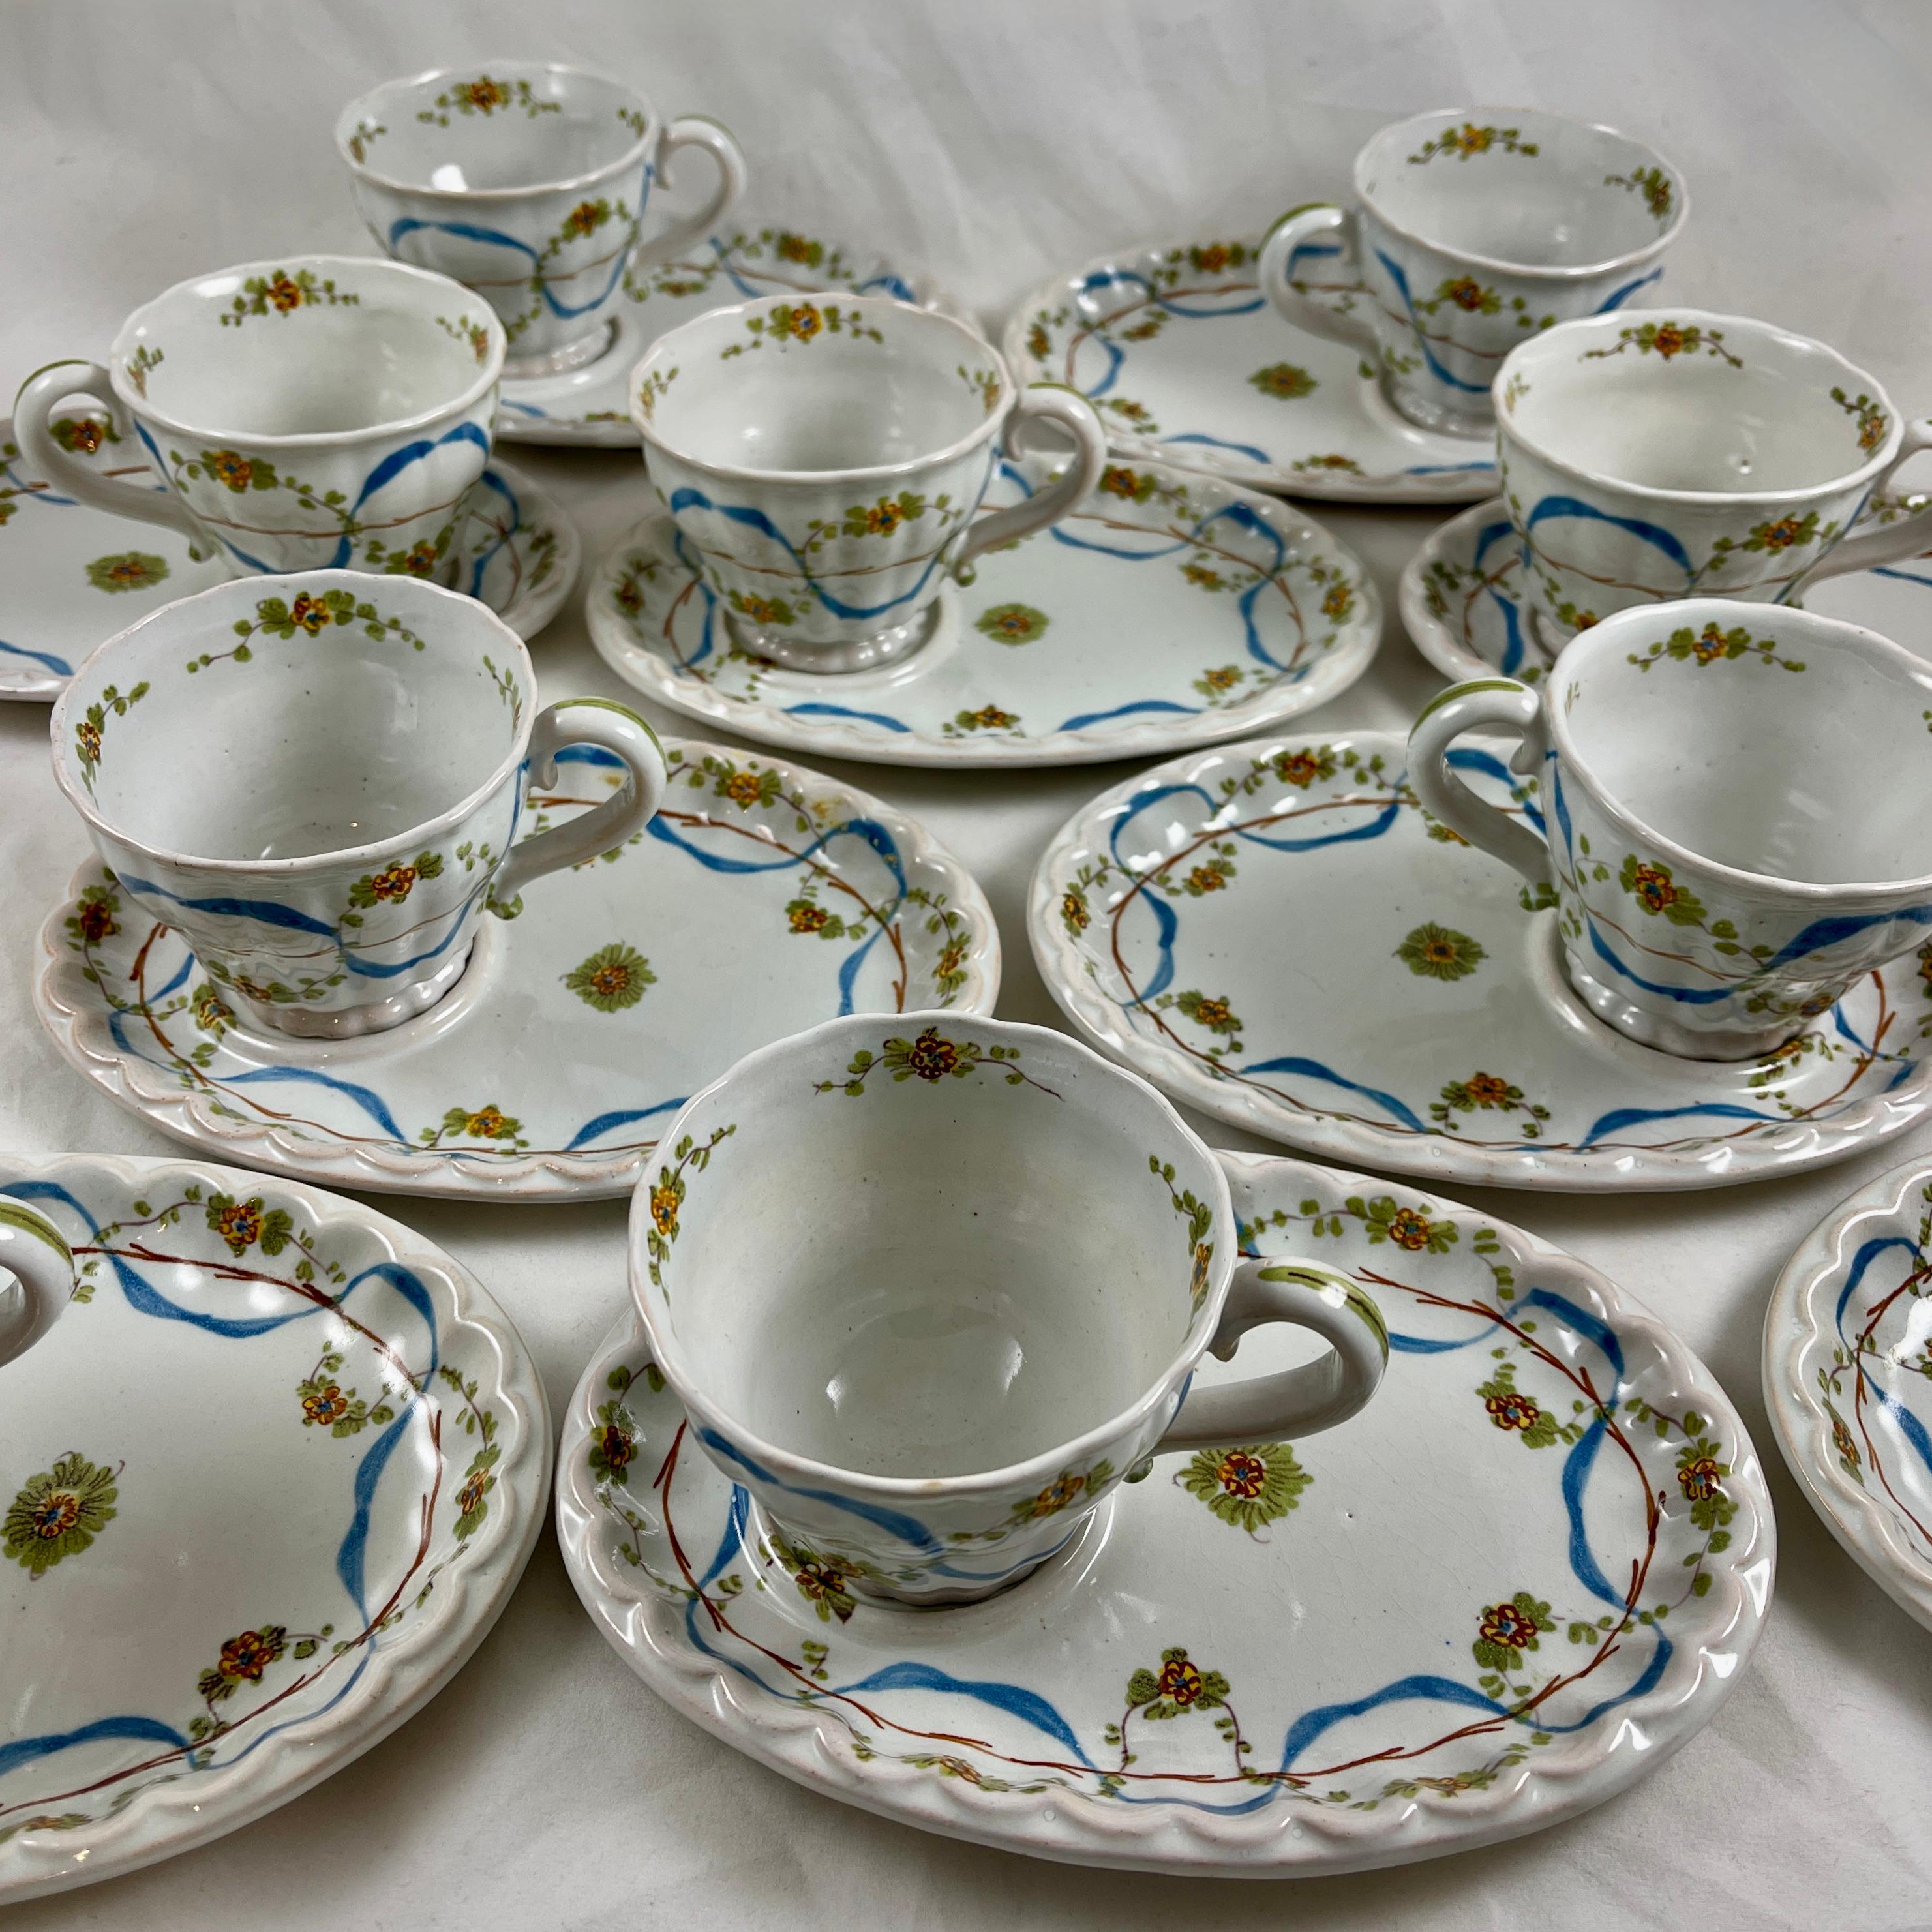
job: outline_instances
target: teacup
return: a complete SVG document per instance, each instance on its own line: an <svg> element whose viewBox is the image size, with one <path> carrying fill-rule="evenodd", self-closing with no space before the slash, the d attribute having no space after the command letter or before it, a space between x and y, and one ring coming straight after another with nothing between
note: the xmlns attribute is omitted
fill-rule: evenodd
<svg viewBox="0 0 1932 1932"><path fill-rule="evenodd" d="M52 1221L22 1201L9 1195L0 1195L0 1278L10 1274L16 1286L11 1294L0 1285L0 1367L25 1352L53 1325L70 1298L75 1280L72 1252L64 1236Z"/></svg>
<svg viewBox="0 0 1932 1932"><path fill-rule="evenodd" d="M748 653L801 670L839 673L874 668L916 649L931 635L944 576L971 581L970 559L1065 517L1097 484L1106 460L1105 434L1090 404L1070 388L1038 383L1018 392L1000 354L962 322L881 296L824 300L780 296L717 309L668 332L654 343L632 374L631 405L652 484L674 519L738 644ZM974 518L1003 444L1016 448L1034 426L1045 424L1074 446L1072 464L1023 503Z"/></svg>
<svg viewBox="0 0 1932 1932"><path fill-rule="evenodd" d="M1613 130L1533 110L1472 109L1428 112L1382 129L1354 162L1355 208L1315 203L1291 211L1274 225L1260 260L1260 281L1278 310L1297 328L1370 350L1387 400L1406 418L1442 434L1486 437L1494 425L1491 384L1504 358L1525 338L1562 321L1613 310L1662 275L1660 258L1683 226L1688 200L1679 174L1648 147Z"/></svg>
<svg viewBox="0 0 1932 1932"><path fill-rule="evenodd" d="M631 268L669 259L710 232L740 198L746 183L744 158L728 130L703 116L664 123L646 98L622 82L554 64L503 62L482 70L442 70L386 83L350 104L338 118L335 136L360 214L385 252L452 277L492 304L512 345L506 374L514 379L559 373L595 360L612 342L614 309ZM639 244L650 197L678 151L691 147L710 152L720 170L718 188L703 208Z"/></svg>
<svg viewBox="0 0 1932 1932"><path fill-rule="evenodd" d="M1570 985L1597 1016L1642 1044L1692 1058L1733 1060L1773 1053L1832 1006L1855 982L1932 936L1932 843L1924 805L1932 790L1932 667L1898 644L1856 626L1788 608L1702 599L1624 609L1579 637L1556 661L1538 694L1508 679L1481 679L1450 687L1423 711L1411 734L1409 778L1425 807L1456 833L1515 867L1557 911ZM1522 734L1513 770L1539 778L1538 830L1528 790L1519 809L1480 801L1448 767L1451 746L1463 733L1487 725Z"/></svg>
<svg viewBox="0 0 1932 1932"><path fill-rule="evenodd" d="M567 700L538 710L535 674L522 641L479 602L424 583L325 572L221 584L158 610L100 646L55 704L51 724L56 776L122 893L180 933L208 978L188 995L227 1024L238 1013L280 1033L338 1040L388 1028L430 1008L462 975L483 910L514 916L524 889L538 877L620 846L654 814L666 776L659 746L642 718L604 698ZM578 744L608 751L628 770L622 790L582 816L518 842L526 784L553 784L557 753Z"/></svg>
<svg viewBox="0 0 1932 1932"><path fill-rule="evenodd" d="M218 546L241 570L262 573L338 568L452 580L459 561L453 547L466 499L488 459L504 348L502 331L488 308L446 279L382 260L312 255L245 265L184 281L134 311L117 334L107 364L64 361L31 377L14 405L14 434L29 464L58 489L106 512L179 530L200 553ZM104 439L141 451L165 490L80 460Z"/></svg>
<svg viewBox="0 0 1932 1932"><path fill-rule="evenodd" d="M664 1135L634 1197L629 1280L657 1366L686 1408L695 1444L758 1502L771 1544L810 1595L853 1591L924 1604L975 1600L1019 1580L1070 1540L1094 1510L1161 1452L1278 1441L1342 1422L1372 1396L1386 1364L1387 1334L1376 1306L1348 1276L1316 1261L1246 1259L1219 1163L1154 1089L1060 1033L946 1011L841 1018L753 1053L690 1102ZM1190 1392L1202 1354L1228 1357L1248 1330L1270 1322L1310 1329L1329 1346L1304 1366Z"/></svg>
<svg viewBox="0 0 1932 1932"><path fill-rule="evenodd" d="M1524 549L1523 592L1537 638L1550 652L1611 612L1648 602L1715 596L1780 603L1794 600L1807 580L1915 556L1932 536L1932 506L1847 537L1847 531L1896 469L1932 442L1932 422L1905 422L1877 380L1824 345L1757 320L1694 310L1646 310L1575 322L1519 346L1497 378L1498 464L1508 514Z"/></svg>

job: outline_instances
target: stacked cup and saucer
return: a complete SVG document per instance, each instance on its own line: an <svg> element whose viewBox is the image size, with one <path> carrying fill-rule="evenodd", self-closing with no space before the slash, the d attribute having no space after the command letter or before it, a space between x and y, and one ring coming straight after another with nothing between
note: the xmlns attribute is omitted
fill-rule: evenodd
<svg viewBox="0 0 1932 1932"><path fill-rule="evenodd" d="M22 386L4 436L7 467L0 526L8 552L0 697L50 700L102 638L144 614L236 575L334 568L434 580L478 599L521 636L532 636L554 616L573 587L579 563L576 533L548 493L493 454L493 426L506 344L487 305L442 278L382 261L316 254L244 264L186 280L136 309L118 332L106 362L60 362L39 371Z"/></svg>

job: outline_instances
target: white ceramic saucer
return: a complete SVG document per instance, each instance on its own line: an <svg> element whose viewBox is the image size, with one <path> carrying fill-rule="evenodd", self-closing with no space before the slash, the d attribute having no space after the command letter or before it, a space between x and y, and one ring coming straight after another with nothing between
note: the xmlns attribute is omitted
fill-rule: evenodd
<svg viewBox="0 0 1932 1932"><path fill-rule="evenodd" d="M40 1343L0 1372L0 1605L6 1694L0 1702L0 1904L116 1875L230 1832L324 1779L412 1715L460 1669L508 1600L544 1519L552 1437L541 1379L516 1331L471 1276L418 1235L352 1201L199 1160L118 1160L77 1156L0 1156L0 1190L48 1214L73 1242L81 1276L75 1300Z"/></svg>
<svg viewBox="0 0 1932 1932"><path fill-rule="evenodd" d="M1125 455L1206 469L1240 485L1348 502L1442 503L1486 496L1496 487L1493 443L1443 436L1411 426L1390 407L1357 350L1294 328L1273 310L1256 280L1259 239L1206 238L1106 256L1034 290L1017 308L1006 329L1003 347L1018 380L1063 382L1085 393L1100 413L1112 444Z"/></svg>
<svg viewBox="0 0 1932 1932"><path fill-rule="evenodd" d="M1842 1546L1903 1609L1932 1629L1932 1162L1921 1159L1880 1177L1846 1199L1804 1239L1782 1273L1768 1305L1762 1345L1763 1390L1774 1435L1801 1490Z"/></svg>
<svg viewBox="0 0 1932 1932"><path fill-rule="evenodd" d="M1398 601L1404 627L1422 656L1454 681L1502 673L1532 685L1539 681L1550 661L1521 609L1517 593L1522 558L1501 497L1494 497L1448 520L1426 538L1402 570ZM1932 611L1932 556L1912 562L1822 580L1802 599L1803 608L1856 622L1932 656L1919 642ZM1862 522L1883 521L1924 500L1920 495L1876 500Z"/></svg>
<svg viewBox="0 0 1932 1932"><path fill-rule="evenodd" d="M1328 738L1266 738L1170 761L1117 786L1081 809L1048 846L1029 892L1028 933L1046 983L1082 1035L1187 1105L1309 1152L1438 1179L1583 1191L1707 1186L1746 1180L1841 1159L1904 1131L1932 1109L1932 944L1865 980L1791 1047L1762 1061L1728 1064L1679 1060L1630 1042L1590 1016L1563 977L1554 909L1532 910L1517 874L1426 817L1406 779L1402 738L1366 731ZM1510 747L1468 743L1450 760L1478 794L1524 812L1534 801L1502 763Z"/></svg>
<svg viewBox="0 0 1932 1932"><path fill-rule="evenodd" d="M1247 1252L1316 1255L1354 1274L1387 1316L1393 1352L1382 1390L1354 1420L1307 1441L1163 1457L1028 1582L981 1605L911 1612L853 1597L823 1565L793 1569L776 1555L758 1513L693 1442L632 1317L620 1324L586 1370L565 1418L556 1482L558 1533L575 1587L606 1638L652 1690L724 1742L815 1790L928 1829L1070 1862L1250 1877L1347 1870L1460 1850L1559 1822L1624 1789L1706 1724L1737 1678L1761 1628L1774 1571L1774 1521L1759 1462L1732 1406L1684 1345L1594 1270L1534 1237L1446 1202L1288 1159L1223 1154ZM1255 1372L1253 1340L1232 1365L1203 1363L1209 1382Z"/></svg>
<svg viewBox="0 0 1932 1932"><path fill-rule="evenodd" d="M0 700L52 701L82 659L106 638L160 605L228 580L232 574L218 558L195 559L184 538L158 526L141 525L79 503L28 475L11 440L10 423L0 420ZM482 601L523 638L532 637L555 616L574 585L581 562L579 539L568 517L550 494L512 465L496 459L484 471L458 540L461 558L454 587ZM148 473L140 460L122 461L104 418L63 418L79 451L110 473Z"/></svg>
<svg viewBox="0 0 1932 1932"><path fill-rule="evenodd" d="M626 848L538 883L516 920L486 920L463 980L425 1016L388 1031L339 1043L268 1040L237 1024L178 937L128 902L97 861L85 866L44 928L36 1010L68 1059L118 1104L192 1144L272 1171L364 1189L498 1199L554 1200L627 1193L662 1126L697 1090L755 1046L844 1012L948 1007L988 1012L998 990L1000 942L990 908L974 880L914 821L861 793L808 771L705 744L670 739L664 746L672 778L658 816ZM611 754L579 746L562 754L558 789L532 795L532 832L599 801L622 774Z"/></svg>
<svg viewBox="0 0 1932 1932"><path fill-rule="evenodd" d="M848 249L812 231L778 224L739 220L692 248L689 257L628 275L608 346L594 361L558 376L503 382L495 433L501 439L574 448L635 448L640 440L629 418L627 388L630 372L650 343L684 322L727 303L789 291L884 295L942 310L978 326L924 277L862 249Z"/></svg>
<svg viewBox="0 0 1932 1932"><path fill-rule="evenodd" d="M740 648L668 514L659 508L632 528L599 566L587 602L591 637L607 664L652 700L757 740L828 756L920 766L1066 765L1171 750L1274 726L1339 694L1365 671L1380 642L1381 600L1353 554L1294 507L1198 475L1123 464L1108 468L1096 492L1064 523L985 557L970 590L945 589L939 631L914 656L877 672L827 677L778 668ZM1022 500L1054 472L1051 460L1003 463L986 500L990 508Z"/></svg>

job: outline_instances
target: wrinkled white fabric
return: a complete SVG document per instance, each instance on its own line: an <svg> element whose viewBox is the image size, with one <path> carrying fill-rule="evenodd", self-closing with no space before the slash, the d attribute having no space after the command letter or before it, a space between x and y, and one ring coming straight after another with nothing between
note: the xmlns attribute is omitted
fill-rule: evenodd
<svg viewBox="0 0 1932 1932"><path fill-rule="evenodd" d="M1532 102L1619 124L1657 144L1688 176L1694 211L1666 284L1678 298L1769 317L1827 339L1879 375L1908 410L1932 409L1932 8L1920 0L548 0L267 5L259 0L0 0L0 390L57 356L98 356L132 306L190 272L298 249L367 252L329 138L339 105L377 79L451 62L545 56L606 68L639 82L666 112L710 112L736 128L765 206L925 263L992 320L1051 270L1144 238L1262 226L1286 206L1342 192L1354 149L1382 122L1432 105ZM209 1848L104 1886L18 1908L11 1928L1903 1928L1932 1924L1932 1642L1840 1553L1785 1474L1764 1420L1757 1357L1766 1293L1792 1245L1849 1190L1932 1141L1916 1138L1811 1178L1693 1196L1574 1199L1466 1190L1483 1206L1574 1249L1678 1326L1730 1390L1768 1460L1783 1540L1776 1600L1764 1642L1717 1722L1641 1786L1576 1824L1504 1846L1376 1875L1253 1887L1069 1870L927 1836L812 1795L733 1753L658 1702L607 1647L580 1610L548 1535L504 1618L452 1687L405 1729L302 1799ZM28 999L39 922L86 849L50 779L41 707L0 705L0 1148L166 1152L170 1144L85 1087L43 1038ZM622 1204L526 1209L382 1202L476 1270L522 1327L560 1414L592 1348L623 1306ZM841 775L925 818L986 885L1006 940L1005 1015L1053 1020L1024 938L1024 884L1051 831L1124 768L955 776L845 766ZM1318 512L1373 566L1390 614L1374 671L1313 723L1401 728L1437 683L1394 619L1394 576L1436 512ZM638 458L506 451L563 496L595 556L643 505ZM622 689L592 655L574 606L535 647L546 698Z"/></svg>

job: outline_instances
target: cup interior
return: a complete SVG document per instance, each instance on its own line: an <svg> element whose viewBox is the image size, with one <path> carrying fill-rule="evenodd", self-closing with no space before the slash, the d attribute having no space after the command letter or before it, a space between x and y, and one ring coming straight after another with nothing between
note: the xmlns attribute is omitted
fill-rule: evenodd
<svg viewBox="0 0 1932 1932"><path fill-rule="evenodd" d="M1689 311L1623 311L1560 326L1514 351L1501 376L1505 426L1535 449L1590 474L1646 488L1708 494L1764 494L1824 487L1850 476L1882 449L1893 428L1890 406L1878 384L1823 345L1750 320Z"/></svg>
<svg viewBox="0 0 1932 1932"><path fill-rule="evenodd" d="M1825 885L1899 883L1932 876L1932 836L1922 802L1932 781L1932 669L1858 627L1762 604L1708 600L1631 608L1586 632L1558 658L1552 695L1568 746L1596 790L1646 826L1700 858L1768 878Z"/></svg>
<svg viewBox="0 0 1932 1932"><path fill-rule="evenodd" d="M200 860L260 861L341 851L398 837L438 818L484 788L514 754L534 693L526 659L514 638L472 601L407 579L322 572L223 584L164 608L100 648L76 676L56 722L56 754L111 831L141 845Z"/></svg>
<svg viewBox="0 0 1932 1932"><path fill-rule="evenodd" d="M1529 268L1589 268L1651 248L1672 230L1682 211L1682 193L1674 170L1645 145L1611 130L1532 110L1480 108L1424 115L1384 129L1366 144L1357 162L1356 185L1364 201L1397 227L1447 253Z"/></svg>
<svg viewBox="0 0 1932 1932"><path fill-rule="evenodd" d="M485 303L446 279L380 261L340 257L294 258L230 268L179 285L136 311L117 337L113 356L123 384L162 416L212 436L280 436L353 433L404 423L460 406L502 355L502 328Z"/></svg>
<svg viewBox="0 0 1932 1932"><path fill-rule="evenodd" d="M475 70L452 70L388 82L350 104L338 121L338 140L356 161L391 183L446 194L485 193L566 184L615 166L638 146L654 117L649 102L621 82L583 72L537 64L498 63Z"/></svg>
<svg viewBox="0 0 1932 1932"><path fill-rule="evenodd" d="M852 1472L896 1478L957 1477L1000 1468L1051 1450L1126 1410L1172 1366L1187 1340L1208 1277L1196 1245L1232 1238L1232 1229L1194 1230L1176 1195L1216 1200L1212 1159L1158 1099L1078 1048L1035 1030L937 1012L836 1023L745 1061L678 1128L698 1148L730 1126L701 1172L660 1155L641 1192L637 1222L676 1232L662 1247L659 1284L637 1276L636 1290L671 1331L687 1377L739 1426L780 1450ZM1174 1168L1172 1183L1150 1168L1150 1156Z"/></svg>
<svg viewBox="0 0 1932 1932"><path fill-rule="evenodd" d="M660 338L633 374L632 388L649 436L705 467L798 474L874 469L946 453L986 426L1009 392L1009 378L997 352L956 322L886 298L838 302L778 299L758 302L704 316Z"/></svg>

